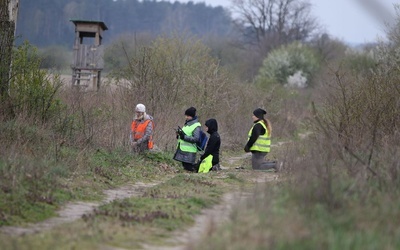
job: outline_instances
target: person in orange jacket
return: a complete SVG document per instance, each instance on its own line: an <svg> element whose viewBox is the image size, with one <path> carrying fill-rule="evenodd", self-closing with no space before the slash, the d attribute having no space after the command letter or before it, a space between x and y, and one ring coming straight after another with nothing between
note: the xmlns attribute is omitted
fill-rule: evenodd
<svg viewBox="0 0 400 250"><path fill-rule="evenodd" d="M147 114L145 105L139 103L135 108L135 115L131 125L130 141L133 152L141 153L153 148L153 140L154 124L153 117Z"/></svg>

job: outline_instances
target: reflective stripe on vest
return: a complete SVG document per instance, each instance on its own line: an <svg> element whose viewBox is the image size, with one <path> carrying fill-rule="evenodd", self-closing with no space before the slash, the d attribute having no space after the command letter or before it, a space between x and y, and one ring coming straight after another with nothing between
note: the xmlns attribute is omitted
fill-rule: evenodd
<svg viewBox="0 0 400 250"><path fill-rule="evenodd" d="M196 143L193 143L185 141L181 139L179 139L178 142L180 149L181 150L185 152L195 153L198 151L197 148ZM185 134L189 136L192 136L194 130L197 127L202 125L198 122L195 123L189 126L183 126L183 128L182 129Z"/></svg>
<svg viewBox="0 0 400 250"><path fill-rule="evenodd" d="M255 124L260 124L261 124L265 130L266 131L264 135L260 135L250 149L250 151L253 150L263 152L270 152L271 139L270 138L268 134L268 131L264 122L260 121ZM252 128L250 130L248 134L248 139L250 139L252 132L252 131L254 127L255 123Z"/></svg>

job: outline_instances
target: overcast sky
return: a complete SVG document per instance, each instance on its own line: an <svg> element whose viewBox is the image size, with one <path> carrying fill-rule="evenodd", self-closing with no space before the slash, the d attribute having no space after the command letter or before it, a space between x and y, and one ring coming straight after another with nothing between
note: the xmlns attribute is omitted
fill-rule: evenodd
<svg viewBox="0 0 400 250"><path fill-rule="evenodd" d="M319 0L308 0L313 5L312 14L318 19L320 23L330 35L345 42L352 43L361 43L377 41L378 38L385 38L384 25L380 24L374 16L365 8L364 9L360 3L367 2L378 2L384 5L388 11L394 13L393 3L400 3L400 0ZM230 0L176 0L180 2L187 2L191 1L195 3L205 2L207 5L216 6L221 5L225 7L230 7ZM174 0L169 1L174 2Z"/></svg>

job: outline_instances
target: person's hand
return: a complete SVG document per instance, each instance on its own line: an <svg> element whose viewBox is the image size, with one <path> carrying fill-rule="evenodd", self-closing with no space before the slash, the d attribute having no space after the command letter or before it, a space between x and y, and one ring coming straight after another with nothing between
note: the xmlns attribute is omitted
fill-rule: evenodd
<svg viewBox="0 0 400 250"><path fill-rule="evenodd" d="M178 132L179 138L183 140L185 135L185 134L182 130L178 130Z"/></svg>
<svg viewBox="0 0 400 250"><path fill-rule="evenodd" d="M136 142L132 142L131 145L133 148L136 148L138 143Z"/></svg>
<svg viewBox="0 0 400 250"><path fill-rule="evenodd" d="M245 153L246 152L250 152L250 150L247 144L244 148Z"/></svg>

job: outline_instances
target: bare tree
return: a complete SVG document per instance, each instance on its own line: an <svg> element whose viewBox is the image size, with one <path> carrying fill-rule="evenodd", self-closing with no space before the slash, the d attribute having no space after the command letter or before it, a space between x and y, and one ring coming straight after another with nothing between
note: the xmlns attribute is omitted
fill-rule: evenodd
<svg viewBox="0 0 400 250"><path fill-rule="evenodd" d="M1 105L7 105L2 108L3 112L9 112L9 106L6 104L9 104L8 92L10 75L11 61L11 57L15 33L18 9L19 0L0 0L0 101Z"/></svg>
<svg viewBox="0 0 400 250"><path fill-rule="evenodd" d="M304 41L310 38L313 32L317 30L319 27L315 18L311 16L311 4L306 0L231 0L231 9L235 23L246 40L247 44L258 46L263 54L280 45L289 43L295 41Z"/></svg>

